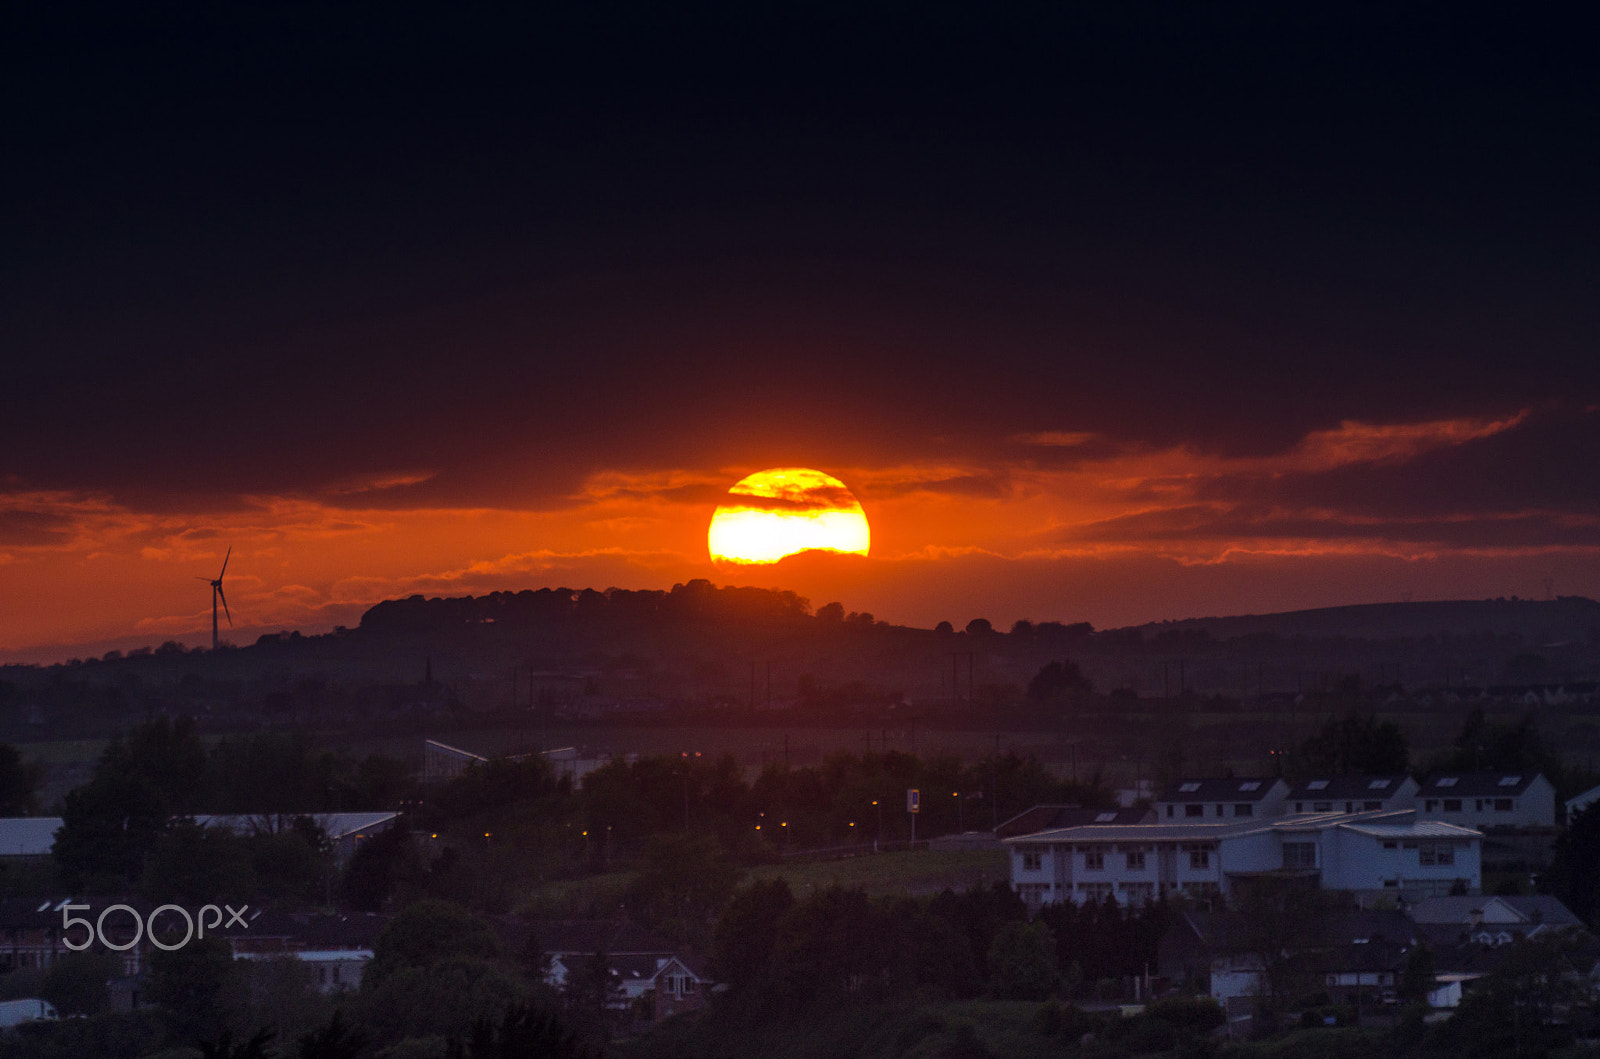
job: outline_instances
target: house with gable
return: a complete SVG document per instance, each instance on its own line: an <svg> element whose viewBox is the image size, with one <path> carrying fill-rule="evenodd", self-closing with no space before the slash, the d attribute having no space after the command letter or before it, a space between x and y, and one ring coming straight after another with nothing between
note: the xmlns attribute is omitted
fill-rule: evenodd
<svg viewBox="0 0 1600 1059"><path fill-rule="evenodd" d="M1446 896L1424 899L1409 907L1406 912L1425 934L1429 941L1436 946L1463 945L1499 946L1554 933L1584 930L1583 922L1554 895L1496 896Z"/></svg>
<svg viewBox="0 0 1600 1059"><path fill-rule="evenodd" d="M1277 778L1245 778L1182 779L1164 791L1154 800L1159 823L1257 819L1283 815L1288 788L1284 780Z"/></svg>
<svg viewBox="0 0 1600 1059"><path fill-rule="evenodd" d="M1404 773L1381 775L1356 775L1311 777L1291 786L1286 799L1287 811L1294 814L1304 813L1386 811L1414 808L1418 784L1414 779Z"/></svg>
<svg viewBox="0 0 1600 1059"><path fill-rule="evenodd" d="M1537 771L1498 772L1454 772L1431 774L1423 780L1416 795L1419 818L1439 820L1470 828L1553 829L1556 824L1556 800L1553 785Z"/></svg>
<svg viewBox="0 0 1600 1059"><path fill-rule="evenodd" d="M633 1009L640 1003L649 1003L653 1018L661 1018L702 1007L713 984L699 960L629 920L568 920L544 924L536 929L537 946L547 959L546 983L559 990L594 973L593 960L602 959L616 992L610 1006L617 1011Z"/></svg>

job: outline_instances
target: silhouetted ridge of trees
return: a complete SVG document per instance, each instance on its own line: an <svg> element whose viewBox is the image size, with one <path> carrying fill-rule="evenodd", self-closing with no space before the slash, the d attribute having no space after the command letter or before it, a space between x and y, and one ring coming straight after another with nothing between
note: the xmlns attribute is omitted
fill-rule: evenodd
<svg viewBox="0 0 1600 1059"><path fill-rule="evenodd" d="M667 590L605 590L560 588L491 593L483 597L427 598L421 595L378 603L362 615L360 629L373 632L434 632L474 625L493 624L516 628L571 623L610 628L639 628L701 624L745 623L778 624L812 620L810 601L788 590L715 586L705 579L695 579Z"/></svg>

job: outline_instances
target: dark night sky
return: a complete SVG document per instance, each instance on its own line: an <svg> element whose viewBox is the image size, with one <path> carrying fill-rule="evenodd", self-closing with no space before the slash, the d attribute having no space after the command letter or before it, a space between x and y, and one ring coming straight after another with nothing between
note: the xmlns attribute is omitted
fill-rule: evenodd
<svg viewBox="0 0 1600 1059"><path fill-rule="evenodd" d="M867 505L884 570L850 587L884 617L937 621L927 548L976 550L1057 593L1008 593L1006 575L932 572L953 593L979 594L991 617L1140 619L1258 606L1367 601L1406 564L1421 595L1600 590L1595 179L1600 85L1582 27L1502 9L1492 16L1296 11L1279 4L1146 14L1064 5L582 5L515 16L410 5L127 8L118 13L10 12L0 29L5 97L0 307L11 395L0 423L0 591L33 602L59 576L105 587L0 632L7 647L194 629L206 599L186 597L182 578L237 542L257 624L318 623L395 591L521 587L559 576L645 585L694 575L708 505L745 470L791 463L844 476ZM360 571L315 544L353 525L413 541ZM1215 570L1180 598L1105 566L1118 561ZM416 521L454 510L504 515L454 546ZM622 478L634 510L601 510Z"/></svg>

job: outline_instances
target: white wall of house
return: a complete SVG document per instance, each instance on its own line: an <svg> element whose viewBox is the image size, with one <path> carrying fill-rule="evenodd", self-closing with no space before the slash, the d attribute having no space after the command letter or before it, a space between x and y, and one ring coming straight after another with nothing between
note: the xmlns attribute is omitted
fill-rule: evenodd
<svg viewBox="0 0 1600 1059"><path fill-rule="evenodd" d="M1069 828L1037 841L1012 842L1012 885L1031 907L1070 900L1080 904L1112 897L1122 904L1139 904L1175 890L1196 897L1230 892L1232 875L1289 869L1316 870L1323 888L1418 898L1445 893L1462 881L1471 893L1481 890L1481 836L1472 830L1431 822L1383 823L1357 817L1326 817L1319 821L1286 820L1236 828L1133 825L1117 828ZM1139 831L1149 828L1150 841L1140 841Z"/></svg>
<svg viewBox="0 0 1600 1059"><path fill-rule="evenodd" d="M1551 828L1555 826L1555 811L1556 801L1554 788L1544 776L1538 775L1518 794L1508 790L1504 795L1498 792L1475 795L1458 795L1448 790L1426 789L1417 797L1418 818L1438 820L1476 829L1502 827L1531 828Z"/></svg>

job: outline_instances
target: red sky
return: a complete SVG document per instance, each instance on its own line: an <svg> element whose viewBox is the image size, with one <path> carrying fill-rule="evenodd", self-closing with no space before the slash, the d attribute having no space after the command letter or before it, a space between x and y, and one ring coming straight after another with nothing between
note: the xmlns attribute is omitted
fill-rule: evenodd
<svg viewBox="0 0 1600 1059"><path fill-rule="evenodd" d="M1249 20L1196 11L1153 22L1082 10L922 11L819 5L802 13L563 9L434 17L164 9L69 21L37 12L0 27L0 88L29 103L8 113L0 299L9 393L0 438L0 658L42 660L209 634L209 588L227 547L236 643L282 628L329 629L385 597L541 587L664 587L692 577L786 587L896 622L1087 620L1097 625L1382 600L1600 593L1599 211L1592 193L1600 79L1575 30L1514 13L1440 20L1285 11ZM807 465L841 478L864 503L874 534L870 560L728 573L708 564L704 531L721 494L747 472Z"/></svg>

